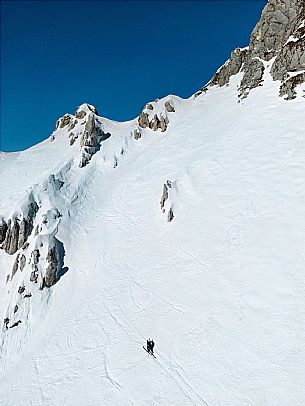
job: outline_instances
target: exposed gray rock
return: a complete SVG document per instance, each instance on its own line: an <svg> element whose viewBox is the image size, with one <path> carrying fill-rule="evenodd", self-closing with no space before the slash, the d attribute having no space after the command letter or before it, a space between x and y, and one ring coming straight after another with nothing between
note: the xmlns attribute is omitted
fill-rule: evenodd
<svg viewBox="0 0 305 406"><path fill-rule="evenodd" d="M165 103L165 107L168 113L169 112L175 112L175 108L174 107L170 101L166 101Z"/></svg>
<svg viewBox="0 0 305 406"><path fill-rule="evenodd" d="M35 249L32 253L32 260L33 264L36 264L34 265L38 264L40 256L40 253L38 249Z"/></svg>
<svg viewBox="0 0 305 406"><path fill-rule="evenodd" d="M159 119L157 115L155 114L153 118L149 123L149 129L150 127L153 131L157 131L159 126Z"/></svg>
<svg viewBox="0 0 305 406"><path fill-rule="evenodd" d="M140 130L139 129L135 129L133 133L133 136L135 140L136 140L140 139L142 135Z"/></svg>
<svg viewBox="0 0 305 406"><path fill-rule="evenodd" d="M147 128L147 127L153 130L154 131L156 131L160 129L162 132L166 131L168 123L168 118L166 117L164 118L161 113L159 117L157 114L154 114L153 118L149 119L149 113L142 111L138 118L138 123L139 127L143 128Z"/></svg>
<svg viewBox="0 0 305 406"><path fill-rule="evenodd" d="M30 235L32 233L34 220L37 212L39 208L36 202L31 202L28 207L28 212L27 217L22 219L20 223L18 239L18 249L22 247L27 240L27 239Z"/></svg>
<svg viewBox="0 0 305 406"><path fill-rule="evenodd" d="M245 60L247 53L247 49L236 48L232 52L228 61L219 69L211 80L211 84L214 85L218 84L221 87L227 84L232 76L237 74L240 70Z"/></svg>
<svg viewBox="0 0 305 406"><path fill-rule="evenodd" d="M89 162L94 154L100 150L101 146L101 142L105 140L112 135L109 133L104 133L100 126L96 124L94 114L90 113L88 117L82 137L80 143L82 149L82 153L81 160L79 166L82 167L86 166Z"/></svg>
<svg viewBox="0 0 305 406"><path fill-rule="evenodd" d="M296 72L305 69L305 39L301 39L297 41L292 41L285 45L282 50L278 53L274 62L271 69L271 73L274 80L279 80L284 81L287 77L287 72Z"/></svg>
<svg viewBox="0 0 305 406"><path fill-rule="evenodd" d="M247 95L248 91L260 85L262 82L264 71L265 70L263 62L257 59L251 59L247 64L245 67L243 79L241 81L239 89L241 93L239 94L242 95L244 94Z"/></svg>
<svg viewBox="0 0 305 406"><path fill-rule="evenodd" d="M276 55L282 48L287 41L290 35L294 33L304 17L304 0L269 0L263 11L260 19L252 32L249 47L249 51L252 55L252 57L259 56L260 58L268 61Z"/></svg>
<svg viewBox="0 0 305 406"><path fill-rule="evenodd" d="M32 297L32 294L30 293L28 293L24 295L24 298L27 298Z"/></svg>
<svg viewBox="0 0 305 406"><path fill-rule="evenodd" d="M304 0L269 0L263 11L259 21L252 32L248 52L249 57L245 63L244 76L240 88L242 94L247 93L246 89L251 89L261 84L263 69L263 63L252 65L257 57L268 62L271 58L276 57L270 70L274 80L285 80L288 76L288 72L295 72L304 68L305 64L304 47L304 40L294 41L286 43L291 35L298 35L301 33L298 29L299 25L305 17L305 4ZM289 93L291 98L291 91Z"/></svg>
<svg viewBox="0 0 305 406"><path fill-rule="evenodd" d="M142 112L141 113L138 118L138 123L141 128L145 128L149 126L149 124L148 113Z"/></svg>
<svg viewBox="0 0 305 406"><path fill-rule="evenodd" d="M18 248L19 228L19 224L16 218L12 221L10 218L7 223L7 228L6 237L2 247L7 253L11 255L15 253L16 252Z"/></svg>
<svg viewBox="0 0 305 406"><path fill-rule="evenodd" d="M24 254L22 254L19 261L20 269L20 271L24 271L23 270L26 264L26 258Z"/></svg>
<svg viewBox="0 0 305 406"><path fill-rule="evenodd" d="M65 252L63 244L58 240L54 237L54 243L53 247L49 249L48 254L46 258L49 264L43 277L41 286L40 287L41 290L47 287L49 288L55 284L61 277L63 275L68 271L67 267L63 268L64 262L64 258Z"/></svg>
<svg viewBox="0 0 305 406"><path fill-rule="evenodd" d="M56 249L55 245L48 253L47 260L49 263L46 273L43 279L43 287L50 287L56 283L57 279L57 268L58 262L56 250Z"/></svg>
<svg viewBox="0 0 305 406"><path fill-rule="evenodd" d="M16 313L17 312L19 307L17 306L19 305L15 305L14 309L14 313Z"/></svg>
<svg viewBox="0 0 305 406"><path fill-rule="evenodd" d="M0 244L5 240L7 229L8 228L7 224L4 219L0 216Z"/></svg>
<svg viewBox="0 0 305 406"><path fill-rule="evenodd" d="M163 117L164 116L160 115L160 118L155 114L153 118L149 123L149 129L150 127L153 131L157 131L159 128L162 132L166 131L168 122L168 119Z"/></svg>
<svg viewBox="0 0 305 406"><path fill-rule="evenodd" d="M305 28L301 24L305 17L305 0L269 0L266 5L259 21L252 32L248 49L235 49L231 54L230 58L216 73L209 83L201 89L195 94L195 98L208 90L209 86L217 85L222 86L229 83L231 76L240 72L244 73L239 89L241 97L246 97L250 90L262 84L264 69L264 61L269 61L273 58L275 58L271 68L271 74L274 80L281 80L282 84L280 92L281 95L287 94L287 99L295 97L294 87L289 81L285 86L283 82L289 78L289 72L301 72L305 67ZM296 82L301 83L301 75Z"/></svg>
<svg viewBox="0 0 305 406"><path fill-rule="evenodd" d="M149 104L146 104L144 108L146 109L153 110L154 107L153 106L151 103L147 103Z"/></svg>
<svg viewBox="0 0 305 406"><path fill-rule="evenodd" d="M305 73L301 73L297 75L290 78L283 83L280 88L280 96L285 96L286 94L286 100L290 100L296 98L297 94L296 89L297 86L305 82Z"/></svg>
<svg viewBox="0 0 305 406"><path fill-rule="evenodd" d="M168 222L171 222L173 220L174 216L174 214L172 209L171 207L168 213Z"/></svg>
<svg viewBox="0 0 305 406"><path fill-rule="evenodd" d="M163 187L163 191L160 202L161 209L163 209L165 203L168 198L168 188L166 184L164 184Z"/></svg>
<svg viewBox="0 0 305 406"><path fill-rule="evenodd" d="M18 242L18 249L22 247L25 242L27 238L27 223L25 219L23 218L20 223L19 229Z"/></svg>
<svg viewBox="0 0 305 406"><path fill-rule="evenodd" d="M69 114L65 114L65 115L57 120L56 125L56 129L59 128L63 128L71 123L71 121L73 117Z"/></svg>
<svg viewBox="0 0 305 406"><path fill-rule="evenodd" d="M25 286L20 286L18 289L18 293L21 294L25 291Z"/></svg>

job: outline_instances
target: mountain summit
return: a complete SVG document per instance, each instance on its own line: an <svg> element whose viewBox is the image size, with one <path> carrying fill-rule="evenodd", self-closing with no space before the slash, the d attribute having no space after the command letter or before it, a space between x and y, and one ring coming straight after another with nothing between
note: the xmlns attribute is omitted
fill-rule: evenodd
<svg viewBox="0 0 305 406"><path fill-rule="evenodd" d="M43 142L25 151L0 154L0 292L1 345L0 350L0 406L167 405L285 406L304 404L305 360L304 352L305 330L304 268L305 212L304 74L305 70L304 45L305 38L304 1L269 0L251 36L249 47L234 50L229 59L203 88L188 99L172 95L147 103L138 118L121 124L102 117L94 106L86 103L79 106L74 114L66 114L57 120L53 133ZM142 349L150 336L155 341L154 358Z"/></svg>

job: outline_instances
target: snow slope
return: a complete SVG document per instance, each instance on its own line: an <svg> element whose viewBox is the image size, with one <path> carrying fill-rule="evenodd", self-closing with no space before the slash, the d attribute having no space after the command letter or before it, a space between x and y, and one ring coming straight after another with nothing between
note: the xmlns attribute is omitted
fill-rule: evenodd
<svg viewBox="0 0 305 406"><path fill-rule="evenodd" d="M1 155L1 191L1 212L6 216L19 205L18 200L35 183L42 207L55 205L64 216L57 226L57 237L65 246L65 264L69 269L53 287L39 291L27 286L34 292L27 305L20 305L18 312L23 322L17 327L2 331L0 405L149 405L304 406L305 358L303 349L305 340L305 304L304 293L305 189L304 101L301 97L288 102L277 97L278 87L266 74L264 86L253 90L247 99L238 103L236 88L239 74L232 78L229 87L213 88L198 98L181 99L165 133L145 129L137 142L129 137L135 122L121 124L108 122L107 130L117 130L85 168L78 168L78 145L69 146L64 133L25 152ZM51 172L66 183L59 196L37 189ZM4 276L1 280L1 311L3 318L21 279L7 288ZM173 207L174 219L169 223L159 207L163 185L168 179L172 182L165 208ZM141 347L149 336L155 340L156 359L151 358ZM2 250L0 258L3 276L14 262ZM113 157L124 146L125 150L114 168Z"/></svg>

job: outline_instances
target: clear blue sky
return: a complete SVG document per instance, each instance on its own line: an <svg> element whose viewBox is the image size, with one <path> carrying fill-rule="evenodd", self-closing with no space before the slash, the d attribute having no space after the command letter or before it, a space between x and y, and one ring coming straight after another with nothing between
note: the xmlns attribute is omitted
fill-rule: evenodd
<svg viewBox="0 0 305 406"><path fill-rule="evenodd" d="M158 1L1 1L1 151L12 151L24 149L48 137L54 129L56 119L67 112L74 113L77 105L86 102L95 105L100 115L119 121L131 119L137 116L146 102L172 93L187 98L206 83L235 47L248 45L250 34L266 2L262 0Z"/></svg>

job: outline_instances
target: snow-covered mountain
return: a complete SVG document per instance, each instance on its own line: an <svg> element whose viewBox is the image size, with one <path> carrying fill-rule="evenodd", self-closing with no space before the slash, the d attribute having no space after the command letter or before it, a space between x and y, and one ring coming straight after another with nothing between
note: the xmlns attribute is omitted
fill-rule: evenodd
<svg viewBox="0 0 305 406"><path fill-rule="evenodd" d="M0 349L0 405L85 406L89 405L180 406L305 406L305 119L305 0L269 0L251 36L249 47L235 50L207 85L186 100L171 95L147 104L137 119L121 123L102 118L91 104L82 104L75 113L60 118L52 135L42 143L22 152L0 154L0 293L1 344ZM148 337L154 338L156 360L141 349Z"/></svg>

